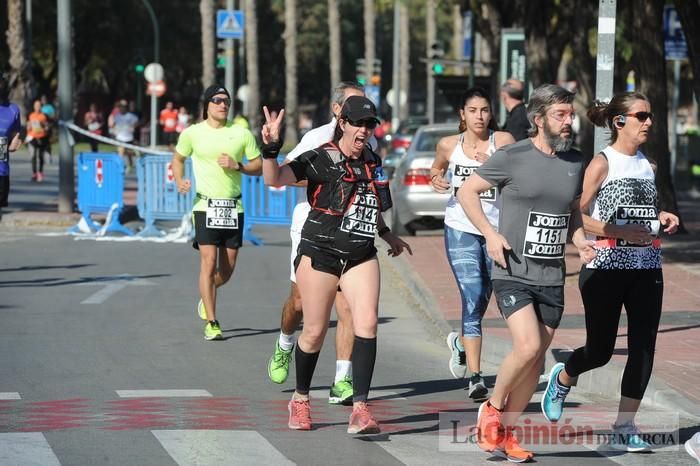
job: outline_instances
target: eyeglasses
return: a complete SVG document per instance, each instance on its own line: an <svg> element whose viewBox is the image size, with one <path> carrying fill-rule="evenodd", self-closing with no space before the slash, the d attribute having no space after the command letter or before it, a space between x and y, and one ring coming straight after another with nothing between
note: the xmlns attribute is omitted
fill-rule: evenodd
<svg viewBox="0 0 700 466"><path fill-rule="evenodd" d="M644 122L648 119L654 120L653 119L653 113L651 112L639 111L641 112L631 113L627 113L624 115L635 117L638 121L643 123Z"/></svg>
<svg viewBox="0 0 700 466"><path fill-rule="evenodd" d="M378 124L376 120L372 119L366 119L357 121L349 120L348 118L347 122L351 125L355 127L364 127L371 130L371 129L375 129L377 125Z"/></svg>
<svg viewBox="0 0 700 466"><path fill-rule="evenodd" d="M226 106L230 106L231 102L230 98L213 97L208 101L216 105L219 105L223 103Z"/></svg>
<svg viewBox="0 0 700 466"><path fill-rule="evenodd" d="M576 115L574 112L562 111L556 111L551 113L548 115L560 122L564 122L565 121L570 117L572 122L576 119Z"/></svg>

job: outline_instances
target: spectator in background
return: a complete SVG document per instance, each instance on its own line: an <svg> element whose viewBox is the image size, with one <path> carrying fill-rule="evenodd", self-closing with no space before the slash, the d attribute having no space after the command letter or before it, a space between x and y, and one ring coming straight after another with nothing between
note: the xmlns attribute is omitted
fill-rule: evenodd
<svg viewBox="0 0 700 466"><path fill-rule="evenodd" d="M172 101L168 101L164 109L160 113L159 125L161 125L163 134L163 143L167 144L169 149L172 150L177 140L178 134L176 130L178 115L178 110L175 109Z"/></svg>
<svg viewBox="0 0 700 466"><path fill-rule="evenodd" d="M126 100L119 100L117 108L117 112L111 117L110 130L116 140L120 142L129 143L134 143L134 134L139 118L128 110L128 104ZM117 148L118 152L122 157L126 156L127 162L127 173L133 172L133 152L120 145Z"/></svg>
<svg viewBox="0 0 700 466"><path fill-rule="evenodd" d="M40 100L35 100L33 104L33 112L29 114L27 121L27 141L32 147L32 181L43 182L44 177L43 173L44 159L44 153L47 149L49 145L49 121L46 115L41 111L42 105Z"/></svg>
<svg viewBox="0 0 700 466"><path fill-rule="evenodd" d="M184 129L188 127L191 123L192 117L185 106L181 106L179 109L177 119L176 127L176 131L178 135L184 131Z"/></svg>
<svg viewBox="0 0 700 466"><path fill-rule="evenodd" d="M508 132L518 141L528 138L528 131L531 127L527 116L527 112L523 101L524 95L524 86L523 82L516 79L510 78L501 86L500 98L508 113L503 129Z"/></svg>
<svg viewBox="0 0 700 466"><path fill-rule="evenodd" d="M98 111L96 104L91 103L88 110L84 116L84 127L93 134L98 135L102 135L102 128L104 123L104 119L102 113ZM97 139L89 138L92 153L98 151L98 144Z"/></svg>

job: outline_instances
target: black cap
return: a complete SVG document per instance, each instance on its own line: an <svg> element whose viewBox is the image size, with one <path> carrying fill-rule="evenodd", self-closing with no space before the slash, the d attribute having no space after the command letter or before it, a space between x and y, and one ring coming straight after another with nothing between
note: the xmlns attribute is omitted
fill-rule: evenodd
<svg viewBox="0 0 700 466"><path fill-rule="evenodd" d="M373 119L380 123L380 121L377 115L376 107L372 101L365 97L355 95L347 98L341 110L340 115L341 118L354 121L359 121L369 119Z"/></svg>
<svg viewBox="0 0 700 466"><path fill-rule="evenodd" d="M207 110L208 104L211 98L218 94L225 94L231 100L231 96L224 86L217 84L215 84L208 87L204 92L202 96L203 108L203 114L202 118L205 119L207 118Z"/></svg>

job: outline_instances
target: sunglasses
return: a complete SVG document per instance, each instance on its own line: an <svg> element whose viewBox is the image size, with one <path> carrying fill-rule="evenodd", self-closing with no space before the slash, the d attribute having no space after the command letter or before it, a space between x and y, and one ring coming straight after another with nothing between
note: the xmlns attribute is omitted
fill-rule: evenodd
<svg viewBox="0 0 700 466"><path fill-rule="evenodd" d="M560 122L563 122L567 120L567 118L571 118L572 122L576 120L577 115L573 112L561 111L556 111L558 112L553 112L549 114L552 118Z"/></svg>
<svg viewBox="0 0 700 466"><path fill-rule="evenodd" d="M223 103L226 106L230 106L231 102L230 98L213 97L208 101L216 105L219 105Z"/></svg>
<svg viewBox="0 0 700 466"><path fill-rule="evenodd" d="M648 119L652 119L653 121L653 113L651 112L639 111L641 112L631 113L627 113L624 115L634 117L640 122L644 122Z"/></svg>
<svg viewBox="0 0 700 466"><path fill-rule="evenodd" d="M357 121L351 120L348 119L347 122L351 125L355 127L364 127L368 129L375 129L378 124L376 120L372 119L366 119Z"/></svg>

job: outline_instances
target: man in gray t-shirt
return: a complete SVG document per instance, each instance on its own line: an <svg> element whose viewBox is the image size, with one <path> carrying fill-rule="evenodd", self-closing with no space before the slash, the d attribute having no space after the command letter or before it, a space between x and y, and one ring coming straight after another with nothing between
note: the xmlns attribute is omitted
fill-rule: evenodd
<svg viewBox="0 0 700 466"><path fill-rule="evenodd" d="M564 254L568 231L573 231L572 238L584 263L596 256L591 243L585 239L577 198L581 192L582 158L578 151L571 150L574 94L558 86L545 84L533 92L528 105L528 117L531 123L530 138L502 148L480 167L459 190L458 199L468 217L484 236L488 253L494 262L492 276L495 298L508 326L513 340L512 350L502 362L491 398L481 406L477 423L477 444L486 451L503 453L512 461L526 461L532 458L532 452L521 448L512 428L534 393L546 351L563 314L564 300L563 288L565 273ZM482 210L478 195L494 186L498 186L502 201L498 233L489 223Z"/></svg>

